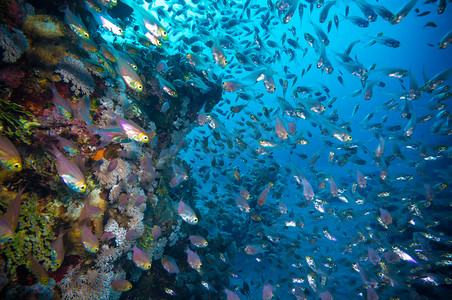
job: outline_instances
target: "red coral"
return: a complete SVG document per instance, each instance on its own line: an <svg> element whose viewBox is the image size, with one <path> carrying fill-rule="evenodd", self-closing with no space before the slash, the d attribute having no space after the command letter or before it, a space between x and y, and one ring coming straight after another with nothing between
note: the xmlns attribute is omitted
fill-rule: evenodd
<svg viewBox="0 0 452 300"><path fill-rule="evenodd" d="M24 71L17 67L7 67L0 70L0 81L2 81L6 83L9 87L14 89L18 87L22 84L22 79L25 75Z"/></svg>
<svg viewBox="0 0 452 300"><path fill-rule="evenodd" d="M21 5L17 1L11 0L1 0L0 3L0 7L2 7L0 14L0 18L2 23L9 25L16 28L21 28L23 23L23 16L24 16Z"/></svg>
<svg viewBox="0 0 452 300"><path fill-rule="evenodd" d="M63 265L58 269L55 271L49 271L48 273L49 277L53 278L56 282L60 282L67 273L70 267L74 268L81 263L82 263L82 260L77 256L72 255L70 256L65 257Z"/></svg>

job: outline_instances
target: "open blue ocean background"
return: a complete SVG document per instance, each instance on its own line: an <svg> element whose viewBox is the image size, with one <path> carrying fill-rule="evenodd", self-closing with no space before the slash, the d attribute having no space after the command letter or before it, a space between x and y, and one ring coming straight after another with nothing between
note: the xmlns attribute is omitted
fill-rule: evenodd
<svg viewBox="0 0 452 300"><path fill-rule="evenodd" d="M264 92L263 98L249 101L240 99L237 92L224 93L223 100L213 110L226 129L225 135L245 129L240 135L249 146L234 159L227 158L227 153L234 152L226 146L218 149L218 153L202 153L200 143L192 142L182 155L191 162L193 167L205 171L199 174L201 200L196 203L202 207L205 201L214 201L214 207L205 210L209 219L215 219L219 215L227 219L210 222L207 226L214 236L218 230L231 233L238 246L243 248L249 244L262 244L265 251L257 257L241 253L230 263L236 266L231 286L243 287L244 281L251 285L250 299L261 299L263 285L271 284L276 299L305 299L297 292L301 288L308 299L329 299L322 291L328 291L334 299L377 299L366 292L368 286L374 287L380 299L418 299L415 293L431 299L447 299L451 295L447 271L451 267L416 258L417 263L404 261L400 264L376 267L368 260L368 247L377 249L380 255L392 245L404 245L411 249L411 254L423 253L419 246L414 246L413 233L425 226L434 231L435 226L426 225L436 219L444 242L450 240L450 189L436 191L432 206L438 205L439 210L424 207L426 200L425 184L438 187L441 181L447 183L450 179L450 155L441 154L438 145L451 146L450 136L431 133L431 128L436 119L417 124L413 133L406 141L398 140L409 120L400 116L404 100L396 99L399 93L410 86L409 76L399 79L378 75L374 77L385 83L385 87L374 87L372 99L366 101L362 93L352 94L362 87L360 79L341 68L341 59L334 53L342 53L351 42L358 40L350 55L366 68L374 66L375 70L394 67L407 70L420 87L425 84L425 80L451 67L452 49L437 49L438 42L451 28L451 13L449 9L439 16L434 5L418 2L416 6L421 13L428 10L433 13L420 17L412 10L399 24L393 25L379 17L366 28L360 28L344 18L346 6L350 8L349 16L364 16L354 1L338 1L330 10L327 21L321 25L318 21L319 8L309 14L309 3L301 1L305 6L302 21L296 12L288 24L275 24L269 35L260 33L260 37L279 42L283 33L301 43L308 51L304 58L300 49L295 49L296 58L290 62L290 56L282 54L282 63L275 62L270 67L275 77L276 93L267 94L261 81L245 92L257 95ZM283 117L286 122L295 121L298 136L301 132L309 141L308 146L279 141L274 131L256 130L239 124L250 120L246 113L263 114L263 107L276 110L269 123L262 115L260 121L274 129L276 116L283 116L276 97L283 97L283 90L277 79L285 77L284 67L299 78L292 88L290 79L285 99L293 104L292 92L298 85L311 87L323 93L328 88L328 101L334 97L338 98L325 114L337 109L340 122L348 123L357 152L356 156L367 162L362 166L349 161L343 167L328 161L329 153L343 146L339 142L330 147L324 143L325 137L307 121L299 118ZM333 15L339 15L339 30L333 25L328 37L327 55L335 69L330 75L316 68L318 56L304 39L303 34L307 32L315 36L310 20L327 30L328 20L333 20ZM264 207L260 211L264 225L256 225L240 212L234 202L240 186L248 187L254 200L270 181L274 183ZM313 203L303 208L303 188L293 177L293 164L300 168L314 189L315 196L336 213L348 211L353 216L346 220L315 210ZM388 168L388 179L380 180L380 168L372 159L378 146L380 133L387 143L384 156L391 156L390 143L398 144L405 158L392 160ZM434 94L423 92L418 99L409 101L413 113L418 117L441 112L432 110ZM260 131L264 138L290 146L274 150L269 154L255 157L252 151L260 146L252 131ZM348 203L330 195L327 182L325 189L318 189L321 179L333 176ZM378 44L366 48L370 39L380 33L400 41L401 47L393 48ZM379 208L386 208L397 223L396 228L385 229L378 222ZM354 195L351 191L356 179L357 167L366 176L368 186ZM394 12L408 1L367 1L372 4L381 5ZM202 141L213 132L204 128L194 129L190 136L191 141ZM305 256L313 257L322 270L328 270L325 277L307 266ZM363 266L370 276L380 283L364 282L356 268L357 263ZM371 113L375 114L369 123L383 125L382 129L370 130L363 125L363 119ZM450 242L444 249L429 237L429 241L440 257L450 249ZM233 105L248 104L242 112L231 115L227 100ZM236 26L259 27L259 16ZM383 103L395 98L400 107L389 111ZM279 201L286 203L290 214L281 216L278 212ZM414 269L424 264L431 264L431 270L413 275ZM304 226L300 228L286 226L290 220L303 220ZM332 241L325 237L321 231L326 228L338 240ZM224 159L225 166L212 168L212 160ZM413 204L424 212L422 217L414 217ZM382 275L387 271L395 275L393 283ZM242 179L238 183L231 174L238 169ZM428 148L426 156L419 157L421 144ZM401 125L401 130L389 133L385 128ZM314 274L316 290L309 283L308 274ZM238 42L245 40L253 44L253 34L246 38L232 39ZM209 148L221 143L209 136ZM415 170L419 164L426 164L422 175ZM311 64L313 68L301 78L300 73ZM312 165L309 159L320 153L319 159ZM250 1L264 8L267 1ZM352 118L352 112L358 103L360 108ZM429 22L434 22L438 27L424 27ZM243 77L232 70L233 79ZM352 243L364 235L360 245ZM403 181L402 176L412 176L412 180ZM293 26L297 30L294 37L290 31ZM339 75L343 78L344 85L336 79ZM449 284L437 283L440 277ZM304 154L309 158L303 159L296 154ZM312 134L311 139L305 135L309 130ZM385 242L379 241L375 236L380 236ZM206 174L211 174L210 179L206 180ZM313 236L317 242L311 243ZM450 78L444 84L450 84Z"/></svg>

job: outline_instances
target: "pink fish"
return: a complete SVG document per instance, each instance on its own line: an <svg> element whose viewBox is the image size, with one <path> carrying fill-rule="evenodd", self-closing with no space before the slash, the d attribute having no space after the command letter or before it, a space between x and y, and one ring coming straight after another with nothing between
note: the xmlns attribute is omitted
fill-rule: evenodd
<svg viewBox="0 0 452 300"><path fill-rule="evenodd" d="M205 107L206 103L204 103L204 104L200 110L198 114L197 122L199 126L204 126L207 122L207 116L205 112Z"/></svg>
<svg viewBox="0 0 452 300"><path fill-rule="evenodd" d="M56 265L58 269L62 264L65 256L65 252L63 243L63 239L64 233L59 233L59 234L56 240L52 243L51 248L52 249L51 254L51 259Z"/></svg>
<svg viewBox="0 0 452 300"><path fill-rule="evenodd" d="M226 58L224 53L221 48L219 42L216 38L213 42L212 48L212 52L214 59L219 66L223 68L228 64L228 62Z"/></svg>
<svg viewBox="0 0 452 300"><path fill-rule="evenodd" d="M99 249L99 242L97 238L87 227L84 227L81 229L82 233L81 241L86 250L91 253L97 253Z"/></svg>
<svg viewBox="0 0 452 300"><path fill-rule="evenodd" d="M274 93L276 89L275 83L272 74L273 70L272 72L270 69L267 69L263 75L264 75L263 81L264 79L264 84L265 88L268 93Z"/></svg>
<svg viewBox="0 0 452 300"><path fill-rule="evenodd" d="M375 155L377 158L381 158L383 155L385 148L385 142L383 138L381 137L379 138L380 142L377 147Z"/></svg>
<svg viewBox="0 0 452 300"><path fill-rule="evenodd" d="M137 230L133 229L132 229L128 231L127 230L126 236L126 240L128 241L132 241L138 238L138 235Z"/></svg>
<svg viewBox="0 0 452 300"><path fill-rule="evenodd" d="M15 231L18 225L20 213L21 213L22 197L23 192L25 188L26 187L23 187L18 190L16 197L10 202L4 215L3 216L9 223L10 224L13 231Z"/></svg>
<svg viewBox="0 0 452 300"><path fill-rule="evenodd" d="M332 197L337 197L338 193L338 189L336 184L333 179L334 178L330 178L329 180L330 188L330 192Z"/></svg>
<svg viewBox="0 0 452 300"><path fill-rule="evenodd" d="M366 186L366 180L362 173L361 173L358 168L357 171L357 181L360 188L365 188Z"/></svg>
<svg viewBox="0 0 452 300"><path fill-rule="evenodd" d="M323 300L333 300L333 296L327 291L323 291L325 292L319 292L320 299Z"/></svg>
<svg viewBox="0 0 452 300"><path fill-rule="evenodd" d="M434 193L431 187L428 183L424 183L424 185L426 192L426 197L428 201L432 201L434 198Z"/></svg>
<svg viewBox="0 0 452 300"><path fill-rule="evenodd" d="M303 194L306 200L309 201L313 200L314 198L314 193L311 185L307 180L303 178L302 180L303 190Z"/></svg>
<svg viewBox="0 0 452 300"><path fill-rule="evenodd" d="M369 260L370 260L372 264L376 265L377 264L382 260L376 251L376 250L371 247L368 247L368 254Z"/></svg>
<svg viewBox="0 0 452 300"><path fill-rule="evenodd" d="M273 185L273 183L269 183L266 188L262 191L258 199L257 204L259 206L263 206L265 203L267 199L268 194L270 189Z"/></svg>
<svg viewBox="0 0 452 300"><path fill-rule="evenodd" d="M131 249L133 252L133 254L132 259L136 265L138 267L143 270L149 270L151 267L151 262L149 257L147 254L147 253L136 247L136 245Z"/></svg>
<svg viewBox="0 0 452 300"><path fill-rule="evenodd" d="M157 225L154 225L153 229L152 230L152 236L154 240L158 239L161 235L162 231L161 227Z"/></svg>
<svg viewBox="0 0 452 300"><path fill-rule="evenodd" d="M49 277L47 272L45 268L37 261L32 257L30 257L30 268L32 272L36 277L41 285L46 286L49 284Z"/></svg>
<svg viewBox="0 0 452 300"><path fill-rule="evenodd" d="M248 200L250 198L250 194L247 189L246 189L242 187L240 189L240 196L245 199Z"/></svg>
<svg viewBox="0 0 452 300"><path fill-rule="evenodd" d="M260 254L265 252L262 248L256 245L248 245L246 246L245 247L245 252L249 255L255 255Z"/></svg>
<svg viewBox="0 0 452 300"><path fill-rule="evenodd" d="M390 213L386 210L382 208L380 208L379 211L380 211L380 215L382 222L386 225L388 225L392 223L392 217Z"/></svg>
<svg viewBox="0 0 452 300"><path fill-rule="evenodd" d="M224 291L225 295L226 293L227 300L240 300L240 297L234 292L230 290L225 288Z"/></svg>
<svg viewBox="0 0 452 300"><path fill-rule="evenodd" d="M110 283L111 286L114 290L124 292L122 291L127 291L131 289L132 287L132 285L128 280L124 279L119 279L117 280L112 280Z"/></svg>
<svg viewBox="0 0 452 300"><path fill-rule="evenodd" d="M173 171L174 175L170 183L170 187L173 188L177 186L183 181L187 180L188 178L188 176L185 170L181 167L175 164L173 164Z"/></svg>
<svg viewBox="0 0 452 300"><path fill-rule="evenodd" d="M375 290L372 286L368 285L370 286L367 286L367 294L366 299L369 300L378 300L378 296Z"/></svg>
<svg viewBox="0 0 452 300"><path fill-rule="evenodd" d="M188 263L191 267L199 272L201 271L201 264L202 266L201 260L199 256L196 252L192 251L187 245L185 252L187 253L187 261Z"/></svg>
<svg viewBox="0 0 452 300"><path fill-rule="evenodd" d="M262 299L264 300L268 300L272 299L274 295L273 294L273 289L271 285L269 284L265 284L263 287L262 295Z"/></svg>
<svg viewBox="0 0 452 300"><path fill-rule="evenodd" d="M178 213L184 221L192 225L196 225L198 223L198 219L195 213L191 207L183 202L181 199L178 205Z"/></svg>
<svg viewBox="0 0 452 300"><path fill-rule="evenodd" d="M191 244L197 247L202 248L206 247L208 244L207 240L203 237L198 235L190 235L189 237Z"/></svg>
<svg viewBox="0 0 452 300"><path fill-rule="evenodd" d="M22 161L19 153L11 141L7 138L3 136L0 136L0 164L4 167L12 171L21 171L22 169Z"/></svg>
<svg viewBox="0 0 452 300"><path fill-rule="evenodd" d="M388 177L388 170L387 165L384 159L382 158L380 161L380 167L381 169L380 176L382 180L386 180Z"/></svg>
<svg viewBox="0 0 452 300"><path fill-rule="evenodd" d="M57 107L62 116L68 120L72 120L74 116L74 113L71 106L69 102L62 97L58 92L53 82L50 88L53 94L52 100L53 104Z"/></svg>
<svg viewBox="0 0 452 300"><path fill-rule="evenodd" d="M296 133L296 126L295 122L292 121L288 123L289 129L289 135L295 135Z"/></svg>
<svg viewBox="0 0 452 300"><path fill-rule="evenodd" d="M128 203L129 195L125 193L123 193L119 196L119 200L118 202L123 205L127 204Z"/></svg>
<svg viewBox="0 0 452 300"><path fill-rule="evenodd" d="M107 241L116 237L115 236L112 232L104 232L101 237L102 242L103 241Z"/></svg>
<svg viewBox="0 0 452 300"><path fill-rule="evenodd" d="M88 125L93 125L90 118L90 102L89 97L85 95L85 96L80 99L78 103L76 112L77 114L76 118L84 122Z"/></svg>
<svg viewBox="0 0 452 300"><path fill-rule="evenodd" d="M288 134L286 129L284 125L280 119L278 118L280 117L276 117L276 122L275 131L279 139L284 140L288 138Z"/></svg>
<svg viewBox="0 0 452 300"><path fill-rule="evenodd" d="M278 209L279 207L279 212L283 215L285 215L288 211L288 210L287 206L283 200L280 200L279 202Z"/></svg>
<svg viewBox="0 0 452 300"><path fill-rule="evenodd" d="M146 172L150 174L152 178L156 178L157 176L157 174L154 167L152 163L152 159L147 156L143 156L141 160L141 169Z"/></svg>
<svg viewBox="0 0 452 300"><path fill-rule="evenodd" d="M357 267L360 274L362 280L364 284L367 284L369 282L368 279L368 275L365 269L358 263L357 262Z"/></svg>
<svg viewBox="0 0 452 300"><path fill-rule="evenodd" d="M142 85L140 77L136 72L132 66L128 63L126 61L123 57L118 57L118 61L117 61L120 74L123 79L128 87L137 92L142 92L143 90L143 85Z"/></svg>
<svg viewBox="0 0 452 300"><path fill-rule="evenodd" d="M179 272L179 270L175 260L171 257L166 255L163 255L161 259L161 261L162 265L167 272L171 274L178 274Z"/></svg>
<svg viewBox="0 0 452 300"><path fill-rule="evenodd" d="M387 251L383 253L383 256L388 263L394 264L400 261L400 258L395 252L391 251Z"/></svg>
<svg viewBox="0 0 452 300"><path fill-rule="evenodd" d="M5 216L1 216L0 219L0 241L5 242L12 239L13 236L15 232L14 231L11 226L11 224L3 217Z"/></svg>
<svg viewBox="0 0 452 300"><path fill-rule="evenodd" d="M100 208L96 206L89 205L89 201L85 200L84 205L79 215L79 220L82 224L84 220L90 220L93 218L100 218L103 214L103 210Z"/></svg>
<svg viewBox="0 0 452 300"><path fill-rule="evenodd" d="M237 195L235 199L235 201L237 205L240 210L241 211L247 213L250 211L250 207L246 200L245 199L238 195Z"/></svg>
<svg viewBox="0 0 452 300"><path fill-rule="evenodd" d="M84 193L87 187L84 175L81 170L79 166L74 163L70 161L60 152L54 147L50 150L56 161L56 167L59 175L62 179L65 184L74 191L80 193Z"/></svg>
<svg viewBox="0 0 452 300"><path fill-rule="evenodd" d="M159 73L165 73L162 75L165 75L169 70L173 68L174 67L170 67L167 65L168 61L162 60L158 62L156 66L156 71Z"/></svg>
<svg viewBox="0 0 452 300"><path fill-rule="evenodd" d="M152 139L155 135L154 131L149 134L148 134L139 126L135 123L133 121L124 119L120 117L116 116L115 118L119 127L124 133L129 138L139 142L146 143L148 142L151 137Z"/></svg>
<svg viewBox="0 0 452 300"><path fill-rule="evenodd" d="M58 145L60 150L63 150L68 153L72 157L77 155L81 153L80 152L75 144L72 140L69 140L59 136L55 136L55 137L58 141Z"/></svg>
<svg viewBox="0 0 452 300"><path fill-rule="evenodd" d="M142 195L138 197L137 198L135 201L135 206L139 206L144 202L146 201L146 196Z"/></svg>

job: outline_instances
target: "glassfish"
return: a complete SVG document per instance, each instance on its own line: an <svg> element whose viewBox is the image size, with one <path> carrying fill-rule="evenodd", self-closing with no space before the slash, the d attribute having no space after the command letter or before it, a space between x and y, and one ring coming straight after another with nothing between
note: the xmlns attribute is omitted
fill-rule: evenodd
<svg viewBox="0 0 452 300"><path fill-rule="evenodd" d="M56 161L56 165L57 171L59 175L67 186L74 191L80 193L84 193L87 187L86 182L84 175L79 167L74 163L68 160L61 152L57 150L55 146L49 151L55 157Z"/></svg>
<svg viewBox="0 0 452 300"><path fill-rule="evenodd" d="M19 153L15 147L9 139L3 136L0 136L0 163L1 165L9 170L14 171L21 171L22 169L22 163L21 158Z"/></svg>

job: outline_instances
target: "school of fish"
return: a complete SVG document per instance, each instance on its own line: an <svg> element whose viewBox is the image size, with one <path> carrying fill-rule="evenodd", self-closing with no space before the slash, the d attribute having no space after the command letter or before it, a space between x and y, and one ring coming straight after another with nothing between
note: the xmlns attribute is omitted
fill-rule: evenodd
<svg viewBox="0 0 452 300"><path fill-rule="evenodd" d="M183 249L187 264L200 275L197 286L213 299L369 299L447 299L452 293L451 193L452 119L448 106L451 98L452 52L452 13L447 0L407 1L341 0L218 0L214 1L194 0L150 1L130 0L84 0L82 10L90 15L104 41L93 40L92 25L66 6L64 20L85 50L92 49L103 63L88 61L91 67L107 72L105 66L114 65L130 93L142 93L148 79L141 75L145 51L156 51L166 56L181 55L181 64L189 63L205 76L188 75L185 82L172 82L164 75L173 67L163 60L158 63L154 78L168 101L161 106L160 113L165 114L173 104L184 97L178 88L187 84L208 91L210 83L220 84L224 91L222 100L210 111L200 110L192 130L185 138L186 148L175 150L177 157L192 166L190 174L174 160L169 165L173 175L168 187L176 191L183 190L189 180L196 182L197 197L194 208L180 194L171 209L189 228ZM81 119L103 140L100 149L111 143L149 143L156 135L155 130L145 130L124 116L114 115L115 127L99 128L80 112L76 112L52 85L52 102L66 120ZM71 141L58 137L60 148L50 145L47 150L54 158L58 176L71 191L82 194L88 189L83 167L77 160L69 160L61 149L75 157L78 151ZM85 204L79 220L81 242L88 253L97 253L102 245L89 227L90 220L101 215L96 208ZM22 198L23 186L0 218L0 241L8 241L16 230ZM10 171L21 172L23 165L19 152L8 138L0 135L0 164ZM227 266L229 285L219 286L206 280L206 268L215 256ZM142 249L134 245L129 255L135 266L144 272L151 272L154 263ZM165 252L159 262L177 283L183 272L179 260ZM225 236L233 240L236 255L232 258L227 250L210 248L209 239ZM52 245L53 258L61 265L65 257L61 232ZM32 257L29 262L40 283L48 285L48 274ZM132 284L123 278L109 283L114 290L125 292L132 290ZM128 7L132 13L113 17L108 12L117 7ZM169 297L190 298L168 287L161 287ZM424 51L435 55L411 62L402 58L422 56ZM163 230L154 225L151 236L157 241ZM152 165L143 158L141 165L155 175ZM431 40L421 40L415 30L431 36ZM114 170L119 162L111 161L108 168ZM133 184L137 179L129 176L128 183ZM119 201L128 201L124 193Z"/></svg>

